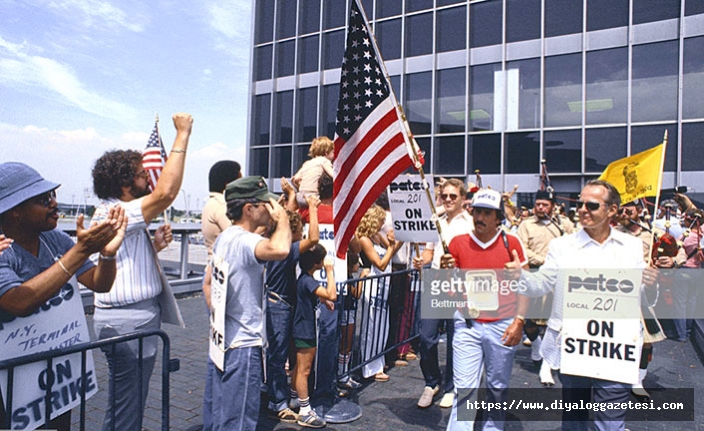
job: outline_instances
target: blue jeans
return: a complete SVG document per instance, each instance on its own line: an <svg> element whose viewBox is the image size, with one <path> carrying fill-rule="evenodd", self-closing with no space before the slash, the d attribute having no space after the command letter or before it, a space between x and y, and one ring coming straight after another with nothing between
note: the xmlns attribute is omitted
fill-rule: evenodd
<svg viewBox="0 0 704 431"><path fill-rule="evenodd" d="M693 319L697 313L698 299L698 291L703 281L699 276L702 270L690 268L679 268L675 273L674 277L673 296L673 301L675 317L681 317L673 319L673 323L676 331L677 339L683 341L690 336L693 324Z"/></svg>
<svg viewBox="0 0 704 431"><path fill-rule="evenodd" d="M293 307L284 301L270 298L267 305L267 316L266 326L268 342L267 355L267 385L269 400L268 408L276 412L286 409L290 392L285 367L286 361L289 357L289 344L292 339L292 327Z"/></svg>
<svg viewBox="0 0 704 431"><path fill-rule="evenodd" d="M628 402L629 398L631 385L623 383L560 373L559 377L563 385L562 394L564 403L578 403L582 400L586 403L591 402L592 390L594 395L593 403L619 403ZM618 410L594 411L594 425L597 431L613 431L625 429L625 423L626 409ZM562 417L562 431L587 431L589 422L589 410L576 409L571 411L563 410Z"/></svg>
<svg viewBox="0 0 704 431"><path fill-rule="evenodd" d="M453 403L452 411L447 430L451 431L464 430L470 431L474 429L474 420L457 421L457 403L464 404L467 400L476 402L477 390L480 386L482 373L486 371L486 401L493 403L502 403L508 400L508 391L513 364L516 346L508 347L503 345L501 338L513 319L507 319L486 323L480 323L474 320L472 327L468 328L465 321L456 319L453 345L454 361L454 380L455 390L458 395ZM483 430L503 430L506 412L502 410L492 410L486 413Z"/></svg>
<svg viewBox="0 0 704 431"><path fill-rule="evenodd" d="M139 340L134 340L117 344L101 348L106 356L109 367L108 407L104 419L102 431L114 430L121 431L141 431L143 414L149 389L149 382L156 360L158 337L153 336L143 339L142 375L140 379ZM125 306L113 308L96 308L94 314L94 330L100 340L137 331L148 331L160 328L161 314L156 298ZM115 422L111 422L114 410Z"/></svg>
<svg viewBox="0 0 704 431"><path fill-rule="evenodd" d="M337 308L331 311L321 304L320 307L320 313L317 324L318 332L316 367L315 391L310 391L316 397L334 397L337 380L337 366L339 347L339 328L338 321L339 311Z"/></svg>
<svg viewBox="0 0 704 431"><path fill-rule="evenodd" d="M212 377L212 410L209 418L204 418L204 423L212 423L212 431L256 431L260 405L260 391L262 379L262 347L245 347L243 348L231 348L226 351L224 360L225 370L221 371L215 367ZM204 431L211 431L211 430L204 427Z"/></svg>
<svg viewBox="0 0 704 431"><path fill-rule="evenodd" d="M452 319L438 320L440 319L419 319L420 345L420 365L424 378L426 386L433 388L441 383L442 375L440 368L438 354L438 346L440 338L440 328L443 323L446 325L447 341L446 365L443 386L444 393L450 392L454 389L453 378L453 344L454 324Z"/></svg>

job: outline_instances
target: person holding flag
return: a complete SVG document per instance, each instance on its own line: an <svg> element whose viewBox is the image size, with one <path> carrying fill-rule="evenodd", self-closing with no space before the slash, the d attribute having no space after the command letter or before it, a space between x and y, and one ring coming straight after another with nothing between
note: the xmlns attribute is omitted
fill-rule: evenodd
<svg viewBox="0 0 704 431"><path fill-rule="evenodd" d="M160 226L152 240L147 230L152 220L169 207L178 195L182 183L186 154L193 121L191 114L179 113L172 116L177 133L171 152L162 169L155 163L143 159L143 154L132 150L116 150L107 152L96 161L92 171L94 192L102 201L91 222L99 222L105 219L111 208L118 205L124 209L128 222L124 241L116 256L117 272L111 291L95 295L94 329L97 337L103 339L139 330L153 330L161 328L162 308L158 300L165 280L156 253L167 246L172 239L171 228ZM157 351L157 337L143 339L141 366L137 340L118 344L113 348L104 349L109 365L109 400L102 430L138 431L142 429L142 418ZM149 154L153 145L162 146L156 126L145 154ZM150 178L155 178L158 171L161 175L150 190ZM166 155L162 148L155 150L162 155Z"/></svg>

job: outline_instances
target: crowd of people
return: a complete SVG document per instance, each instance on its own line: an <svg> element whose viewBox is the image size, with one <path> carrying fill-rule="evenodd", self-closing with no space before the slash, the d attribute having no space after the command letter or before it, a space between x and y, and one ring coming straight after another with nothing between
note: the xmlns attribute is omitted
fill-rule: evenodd
<svg viewBox="0 0 704 431"><path fill-rule="evenodd" d="M387 197L383 194L361 219L347 253L347 274L336 274L330 254L321 243L320 226L333 223L332 141L322 136L311 143L310 157L291 180L281 179L282 196L270 192L264 177L242 176L239 163L226 160L216 163L209 172L209 197L201 216L208 256L203 291L211 327L203 415L205 430L256 429L261 408L280 421L318 429L327 425L310 404L315 392L336 398L361 387L360 381L390 382L389 366L406 366L410 360L419 359L424 382L416 405L423 410L439 399L439 406L452 409L447 430L474 430L474 412L458 421L458 406L477 397L476 389L486 382L488 402L506 402L516 349L523 343L530 348L539 381L547 388L554 386L556 372L562 384L564 401L626 400L631 392L644 399L649 395L643 384L654 343L666 337L685 342L690 335L700 281L696 271L678 271L671 289L658 288L670 268L701 268L704 257L701 250L701 211L682 193L664 203L651 224L645 200L621 203L619 193L608 181L588 181L577 203L558 197L551 188L535 192L532 208L519 207L511 201L515 192L502 193L450 178L437 183L435 204L440 215L437 241L420 244L396 241ZM27 320L75 277L95 293L94 332L99 339L160 327L168 289L156 254L173 240L168 223L149 235L149 223L172 204L180 189L193 119L187 113L173 116L177 135L159 181L151 191L139 151L109 151L96 161L92 171L95 193L101 200L88 229L78 217L76 243L57 229L56 185L22 163L0 164L0 313ZM579 268L642 268L642 288L652 311L652 292L665 300L679 317L658 322L654 315L644 321L642 333L632 334L643 341L638 382L633 384L562 373L560 339L563 328L564 270ZM418 316L417 276L427 269L498 269L495 281L521 281L527 290L494 297L496 308L490 311L458 309L451 318L440 319ZM139 348L137 340L104 349L109 365L109 400L103 429L140 430L156 351L156 337L148 337ZM625 409L593 413L596 429L623 429ZM563 429L587 429L588 413L574 410L563 414ZM504 429L505 411L495 410L483 415L483 429ZM70 429L70 411L45 424L63 430ZM447 337L444 371L438 353L442 336ZM358 354L359 374L348 372L351 358Z"/></svg>

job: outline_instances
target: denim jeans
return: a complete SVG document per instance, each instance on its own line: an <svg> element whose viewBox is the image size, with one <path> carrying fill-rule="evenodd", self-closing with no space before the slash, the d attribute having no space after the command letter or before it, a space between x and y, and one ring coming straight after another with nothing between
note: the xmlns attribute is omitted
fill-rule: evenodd
<svg viewBox="0 0 704 431"><path fill-rule="evenodd" d="M507 319L486 323L474 321L472 327L468 328L464 320L456 319L453 346L454 362L454 380L455 390L458 395L453 403L452 411L447 430L451 431L464 430L470 431L474 429L474 420L458 421L457 406L467 401L475 401L477 389L480 385L483 371L485 371L487 388L485 401L493 403L502 403L508 400L508 391L513 365L516 346L508 347L503 345L501 338L513 319ZM491 410L485 414L485 421L482 430L503 430L506 412L502 410Z"/></svg>
<svg viewBox="0 0 704 431"><path fill-rule="evenodd" d="M143 414L149 389L149 382L156 360L158 337L153 336L143 339L142 375L140 379L139 340L134 340L120 343L102 348L106 356L109 367L108 407L104 419L102 430L107 431L115 430L120 431L141 431ZM96 307L94 314L94 329L99 340L138 331L148 331L160 328L161 314L156 298L125 306L106 309ZM111 422L114 410L115 422Z"/></svg>
<svg viewBox="0 0 704 431"><path fill-rule="evenodd" d="M320 305L320 311L317 324L318 331L317 348L316 352L315 385L314 391L309 391L316 397L330 397L330 400L336 394L335 390L337 382L337 366L339 347L339 328L338 321L339 309L329 310L323 305Z"/></svg>
<svg viewBox="0 0 704 431"><path fill-rule="evenodd" d="M257 427L261 397L260 392L262 377L262 347L254 347L231 348L226 351L224 360L225 370L221 371L215 367L212 379L212 407L211 418L203 421L207 423L212 423L212 431L255 431ZM205 428L204 431L211 431Z"/></svg>
<svg viewBox="0 0 704 431"><path fill-rule="evenodd" d="M420 324L419 328L420 336L420 364L426 386L433 387L440 384L443 377L439 366L438 347L440 336L440 329L443 322L446 326L447 340L446 364L443 385L444 393L450 392L454 389L453 380L453 346L452 348L454 329L453 320L449 319L442 320L436 319L420 319Z"/></svg>
<svg viewBox="0 0 704 431"><path fill-rule="evenodd" d="M292 329L293 307L283 300L270 298L267 305L267 320L266 325L268 342L267 355L267 387L269 399L268 409L278 412L286 408L290 392L285 367L286 361L289 357L289 345L292 338Z"/></svg>
<svg viewBox="0 0 704 431"><path fill-rule="evenodd" d="M561 373L559 376L563 386L562 396L565 403L580 403L580 399L586 403L591 401L592 390L594 395L593 403L623 403L629 400L631 385L623 383ZM616 431L625 429L626 408L619 410L594 411L594 428L599 431ZM589 410L582 410L578 409L569 411L564 410L562 414L562 431L587 431L589 422L588 418Z"/></svg>

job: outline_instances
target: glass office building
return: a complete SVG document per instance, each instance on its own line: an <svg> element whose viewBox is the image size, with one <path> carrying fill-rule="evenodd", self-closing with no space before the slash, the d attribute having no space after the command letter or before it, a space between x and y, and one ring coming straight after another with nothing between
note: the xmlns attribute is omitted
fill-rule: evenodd
<svg viewBox="0 0 704 431"><path fill-rule="evenodd" d="M517 183L521 192L533 192L539 187L540 160L545 158L555 190L564 194L578 192L585 181L599 175L609 162L660 144L666 129L669 136L663 188L685 185L704 192L704 2L700 0L362 0L362 4L373 29L396 94L405 111L416 139L426 154L425 172L437 175L473 178L475 170L480 169L485 184L508 191ZM252 70L247 169L249 174L264 175L276 187L280 176L291 176L306 159L310 141L319 134L333 137L349 0L258 0L254 2Z"/></svg>

